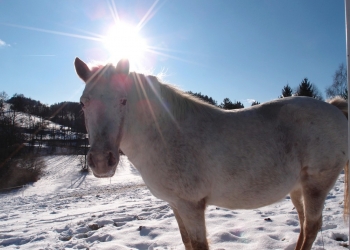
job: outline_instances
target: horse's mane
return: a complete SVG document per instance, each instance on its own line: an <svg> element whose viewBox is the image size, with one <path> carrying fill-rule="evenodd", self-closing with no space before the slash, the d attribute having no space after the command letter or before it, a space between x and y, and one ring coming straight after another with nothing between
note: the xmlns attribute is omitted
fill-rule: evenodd
<svg viewBox="0 0 350 250"><path fill-rule="evenodd" d="M131 72L132 79L137 79L146 91L148 93L152 93L157 96L156 89L161 90L158 94L161 99L163 103L171 112L174 117L178 119L182 119L189 115L194 115L203 114L211 116L217 113L217 111L221 111L220 109L210 104L209 104L194 96L181 90L174 86L163 82L156 76L152 75L146 75L141 73ZM156 85L158 88L153 87Z"/></svg>
<svg viewBox="0 0 350 250"><path fill-rule="evenodd" d="M164 108L168 109L172 114L175 117L173 118L182 119L190 115L197 115L201 114L209 116L216 114L222 110L210 104L205 102L197 97L183 91L172 85L162 82L157 76L134 72L130 72L130 75L135 82L142 86L143 91L136 91L140 94L144 91L148 99L150 96L154 96L159 99L160 99L163 104ZM91 67L91 72L96 76L101 74L105 76L110 76L115 73L116 68L111 64L101 65L103 64L96 64ZM160 93L155 93L157 88ZM158 85L158 88L154 87Z"/></svg>

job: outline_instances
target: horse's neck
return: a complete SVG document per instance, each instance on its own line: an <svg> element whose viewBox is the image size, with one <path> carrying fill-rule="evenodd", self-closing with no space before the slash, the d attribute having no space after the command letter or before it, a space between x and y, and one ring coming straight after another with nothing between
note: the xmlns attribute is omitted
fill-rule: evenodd
<svg viewBox="0 0 350 250"><path fill-rule="evenodd" d="M151 76L137 75L137 80L134 85L132 92L133 97L132 98L135 106L132 112L136 112L137 116L139 116L135 119L142 118L143 125L153 124L159 120L164 120L164 116L170 115L169 114L168 106L173 104L168 103L168 99L167 96L164 96L164 85L159 82L156 77Z"/></svg>
<svg viewBox="0 0 350 250"><path fill-rule="evenodd" d="M160 84L156 82L150 82L153 78L147 79L142 75L134 75L135 82L133 84L128 97L128 103L129 107L126 116L124 127L125 131L121 143L121 150L127 155L129 159L139 170L138 159L145 159L151 155L153 146L159 143L159 139L160 127L163 127L166 121L163 107L161 103L162 97L159 95L160 91Z"/></svg>
<svg viewBox="0 0 350 250"><path fill-rule="evenodd" d="M135 167L140 168L139 164L144 164L148 159L152 159L166 150L166 145L178 135L183 133L184 126L188 129L193 126L206 120L215 120L221 111L210 105L197 100L168 85L158 82L156 78L144 78L139 77L143 81L138 81L133 85L130 104L125 122L125 134L121 143L121 148L135 166Z"/></svg>

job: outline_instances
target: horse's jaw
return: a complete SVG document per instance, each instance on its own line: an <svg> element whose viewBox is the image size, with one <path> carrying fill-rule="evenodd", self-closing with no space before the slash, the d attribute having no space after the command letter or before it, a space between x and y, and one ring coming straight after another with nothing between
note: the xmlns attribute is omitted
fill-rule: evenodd
<svg viewBox="0 0 350 250"><path fill-rule="evenodd" d="M88 164L93 173L95 177L100 178L108 178L114 176L117 166L119 162L119 154L118 150L117 153L112 153L111 151L107 152L102 152L90 151L88 154Z"/></svg>

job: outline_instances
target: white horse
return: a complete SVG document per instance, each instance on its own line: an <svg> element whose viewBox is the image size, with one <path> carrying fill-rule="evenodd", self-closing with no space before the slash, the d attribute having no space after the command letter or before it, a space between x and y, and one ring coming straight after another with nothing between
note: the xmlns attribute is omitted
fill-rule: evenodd
<svg viewBox="0 0 350 250"><path fill-rule="evenodd" d="M119 147L138 170L153 195L168 202L173 210L186 250L210 249L207 242L204 212L207 205L215 205L232 209L252 209L268 205L283 199L289 192L292 201L298 213L301 229L295 249L310 249L321 226L323 205L328 192L333 186L341 170L345 167L345 177L348 178L347 119L347 105L345 101L336 98L331 104L306 97L284 98L245 109L226 111L205 103L171 86L162 83L154 76L147 76L139 73L129 72L129 61L121 60L116 67L109 64L90 69L84 62L76 57L75 66L77 74L87 84L80 100L84 111L91 149L88 154L88 163L96 177L109 177L114 175L119 159ZM348 189L346 185L345 190L345 204L348 204Z"/></svg>

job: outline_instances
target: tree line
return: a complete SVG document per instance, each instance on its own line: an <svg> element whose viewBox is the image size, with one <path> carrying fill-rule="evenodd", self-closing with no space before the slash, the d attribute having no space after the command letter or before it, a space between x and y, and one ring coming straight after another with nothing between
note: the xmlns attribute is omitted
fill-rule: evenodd
<svg viewBox="0 0 350 250"><path fill-rule="evenodd" d="M308 78L304 78L294 91L288 84L283 87L281 91L281 95L277 98L283 98L293 96L306 96L314 98L319 100L323 100L322 95L315 85L308 80ZM224 98L222 102L219 104L212 98L207 96L200 93L194 93L190 91L188 93L208 103L226 110L239 109L244 108L244 105L239 101L232 102L229 98ZM251 106L261 104L257 101L252 101ZM331 87L329 88L333 90L335 88ZM335 96L340 94L334 94Z"/></svg>
<svg viewBox="0 0 350 250"><path fill-rule="evenodd" d="M80 104L77 102L63 102L57 103L50 105L46 105L36 100L26 97L22 94L14 94L10 99L5 92L0 92L0 111L4 111L4 102L11 104L10 109L17 112L21 112L39 117L41 117L46 120L49 120L60 125L69 127L74 130L82 133L86 133L85 123Z"/></svg>
<svg viewBox="0 0 350 250"><path fill-rule="evenodd" d="M292 89L292 87L288 84L283 87L281 91L281 95L278 96L278 98L282 98L294 96L306 96L314 98L320 100L324 100L322 95L314 83L311 83L307 77L305 77L296 88ZM347 80L347 71L345 65L342 63L335 72L333 76L333 81L331 85L326 88L326 98L332 98L336 96L339 96L347 100L348 99ZM211 97L204 95L201 93L196 93L189 91L186 93L188 93L210 104L227 110L244 108L244 105L240 101L236 101L232 102L229 98L224 98L220 104L215 100ZM251 106L261 104L257 101L252 101Z"/></svg>
<svg viewBox="0 0 350 250"><path fill-rule="evenodd" d="M49 106L44 104L39 101L26 97L22 94L15 94L10 98L4 91L0 93L0 179L4 174L4 170L8 171L10 166L29 153L36 155L51 154L67 154L82 155L86 153L88 145L83 114L79 103L71 102L63 102L54 104Z"/></svg>

